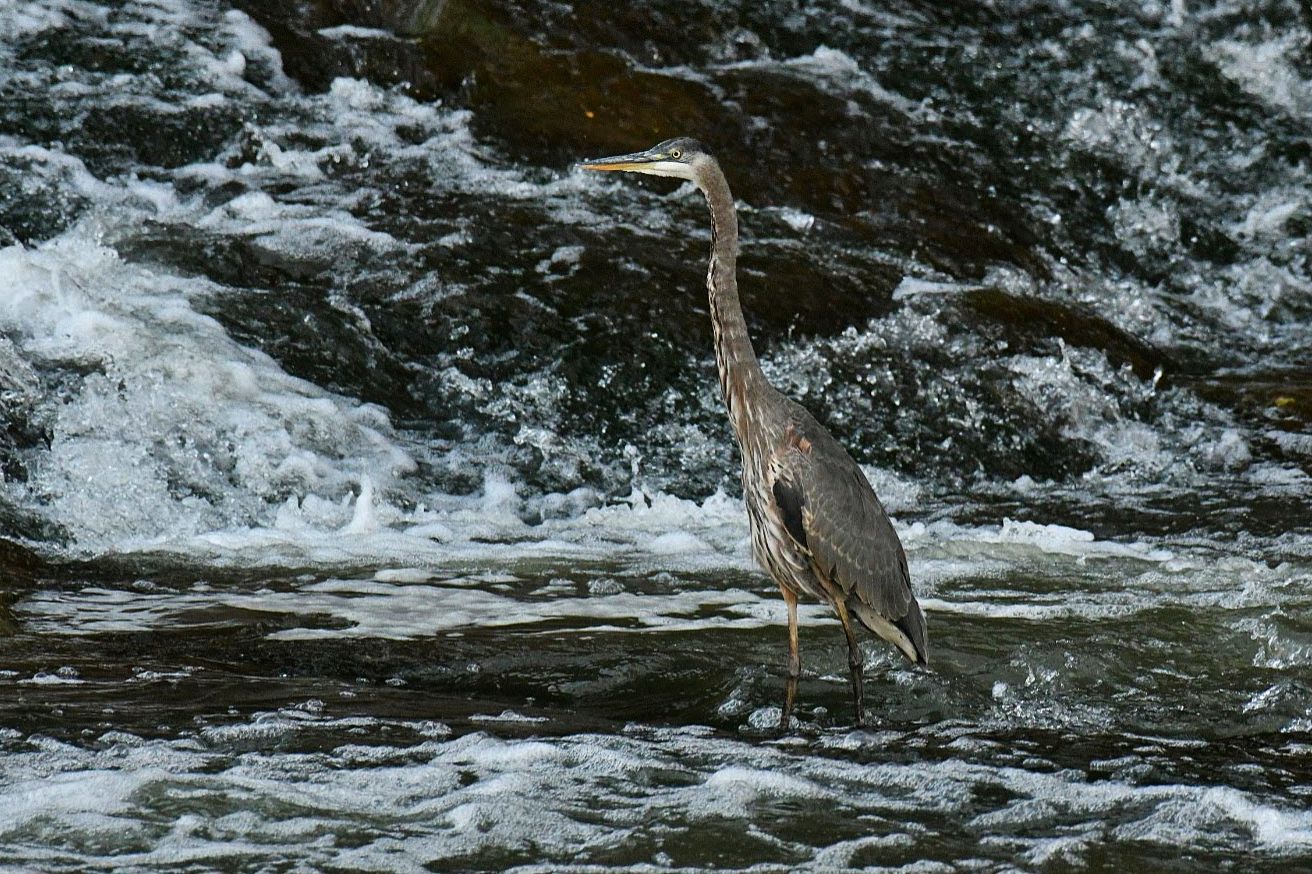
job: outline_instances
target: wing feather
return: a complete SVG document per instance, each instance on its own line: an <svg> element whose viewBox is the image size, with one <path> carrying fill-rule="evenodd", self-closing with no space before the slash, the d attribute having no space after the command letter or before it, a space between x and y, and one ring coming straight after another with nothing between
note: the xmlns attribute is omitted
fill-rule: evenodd
<svg viewBox="0 0 1312 874"><path fill-rule="evenodd" d="M801 410L787 433L789 438L771 464L771 489L790 536L811 557L815 568L834 586L903 634L914 649L913 660L925 661L925 628L923 615L911 589L909 573L903 547L872 487L855 461L810 415Z"/></svg>

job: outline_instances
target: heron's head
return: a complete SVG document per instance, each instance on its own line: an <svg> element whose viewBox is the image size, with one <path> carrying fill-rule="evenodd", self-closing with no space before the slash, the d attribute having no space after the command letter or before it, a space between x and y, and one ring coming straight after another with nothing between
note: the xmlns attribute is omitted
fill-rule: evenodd
<svg viewBox="0 0 1312 874"><path fill-rule="evenodd" d="M678 178L697 183L698 171L714 160L708 151L696 140L685 136L667 140L645 151L583 161L578 165L583 169L598 171L623 171Z"/></svg>

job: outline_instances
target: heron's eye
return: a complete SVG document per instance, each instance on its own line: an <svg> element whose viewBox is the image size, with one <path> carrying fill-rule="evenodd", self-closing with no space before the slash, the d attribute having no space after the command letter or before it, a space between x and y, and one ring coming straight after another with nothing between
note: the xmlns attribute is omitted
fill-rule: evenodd
<svg viewBox="0 0 1312 874"><path fill-rule="evenodd" d="M680 159L682 156L682 151L678 148L670 150L670 157L676 160Z"/></svg>

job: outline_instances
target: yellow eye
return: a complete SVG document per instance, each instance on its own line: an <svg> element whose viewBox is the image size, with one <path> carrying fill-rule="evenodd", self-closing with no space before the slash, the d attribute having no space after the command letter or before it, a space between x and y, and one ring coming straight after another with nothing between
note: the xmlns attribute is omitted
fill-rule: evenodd
<svg viewBox="0 0 1312 874"><path fill-rule="evenodd" d="M682 157L682 151L679 149L674 149L669 152L671 158L678 160Z"/></svg>

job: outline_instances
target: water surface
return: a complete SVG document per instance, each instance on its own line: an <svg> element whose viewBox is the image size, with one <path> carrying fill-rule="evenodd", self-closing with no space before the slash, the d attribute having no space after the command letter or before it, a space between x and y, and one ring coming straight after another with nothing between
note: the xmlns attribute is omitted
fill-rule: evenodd
<svg viewBox="0 0 1312 874"><path fill-rule="evenodd" d="M680 8L410 2L297 4L40 0L0 8L0 802L0 846L15 869L228 870L1292 870L1312 859L1312 419L1308 20L1296 3L995 5L693 3ZM929 624L932 670L910 668L875 640L865 641L869 730L853 731L842 630L820 606L803 608L803 674L795 723L781 732L784 605L751 562L734 453L716 392L702 276L709 231L696 193L662 181L598 178L571 171L574 159L641 148L673 134L695 134L719 153L740 204L743 301L769 376L826 422L865 467L896 523Z"/></svg>

